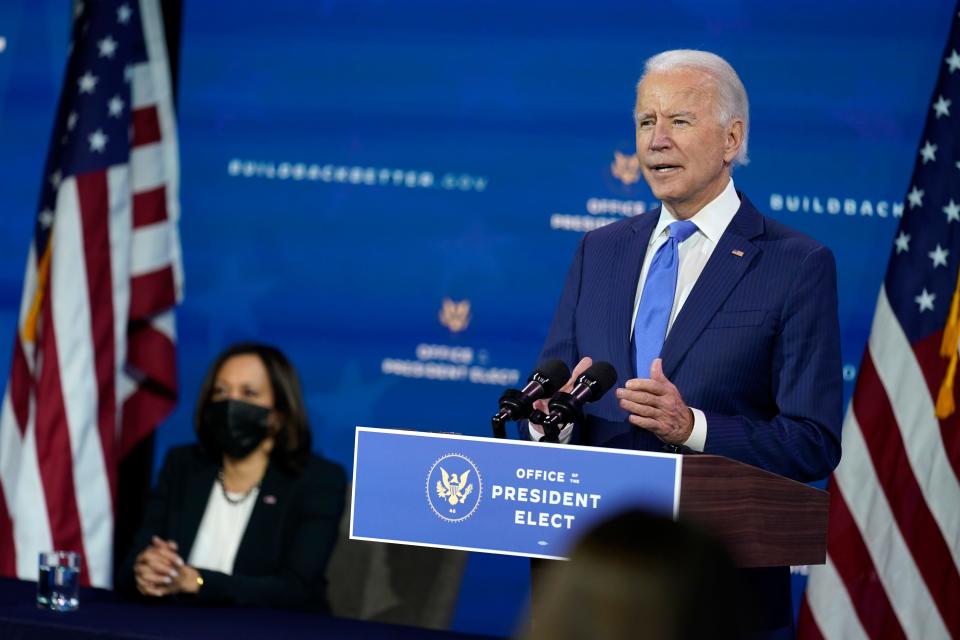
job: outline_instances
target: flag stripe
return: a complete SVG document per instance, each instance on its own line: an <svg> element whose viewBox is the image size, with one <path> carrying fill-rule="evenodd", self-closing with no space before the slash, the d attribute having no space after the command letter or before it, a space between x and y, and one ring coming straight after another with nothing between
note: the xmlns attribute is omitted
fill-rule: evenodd
<svg viewBox="0 0 960 640"><path fill-rule="evenodd" d="M952 557L955 572L960 565L960 486L940 437L940 426L935 414L934 400L929 394L920 365L889 304L885 287L879 297L867 354L876 364L876 372L883 384L884 398L879 398L891 412L887 422L871 428L871 434L883 429L886 435L875 435L873 440L883 446L883 440L899 440L903 447L927 507L941 530L954 533L945 537L950 541L949 552L941 558L945 561ZM866 393L879 391L875 385L871 385ZM868 395L861 400L869 402L873 397ZM883 424L894 426L884 430Z"/></svg>
<svg viewBox="0 0 960 640"><path fill-rule="evenodd" d="M16 563L15 544L13 534L13 525L4 495L3 488L0 484L0 574L5 575L16 575Z"/></svg>
<svg viewBox="0 0 960 640"><path fill-rule="evenodd" d="M874 566L892 607L905 631L912 637L916 634L922 637L948 637L946 626L919 571L895 521L870 459L858 420L853 411L848 411L844 426L844 458L834 475L835 485L843 494L856 497L847 505L873 561ZM831 518L837 506L831 508Z"/></svg>
<svg viewBox="0 0 960 640"><path fill-rule="evenodd" d="M50 299L48 294L42 308L43 329L40 337L41 347L45 355L39 374L37 394L45 400L37 404L35 430L37 460L48 514L53 548L75 550L85 556L74 482L72 450L61 386L56 338ZM81 572L82 584L90 586L89 572ZM50 282L48 289L53 289Z"/></svg>
<svg viewBox="0 0 960 640"><path fill-rule="evenodd" d="M135 228L132 235L131 262L130 271L134 277L153 272L157 272L170 265L171 246L175 240L170 231L170 223L165 221L141 227Z"/></svg>
<svg viewBox="0 0 960 640"><path fill-rule="evenodd" d="M154 83L153 74L150 63L133 64L131 69L132 75L131 83L132 85L132 99L133 109L137 110L144 107L157 104L158 100L157 92Z"/></svg>
<svg viewBox="0 0 960 640"><path fill-rule="evenodd" d="M12 479L20 475L18 471L22 461L20 456L26 423L13 427L15 417L9 390L4 397L0 415L0 510L0 571L2 575L17 576L16 538L13 520L11 514L15 512L12 507L16 507L17 485ZM15 348L19 348L19 335L15 341ZM10 499L6 497L5 492L11 492ZM41 508L35 508L35 512L42 512Z"/></svg>
<svg viewBox="0 0 960 640"><path fill-rule="evenodd" d="M854 410L860 423L871 424L871 429L863 431L863 436L894 517L920 572L931 589L931 593L948 627L960 629L960 609L954 604L960 602L960 577L954 564L943 559L951 557L951 551L931 513L912 472L894 419L893 412L873 364L871 351L864 356L858 380L860 392L853 398Z"/></svg>
<svg viewBox="0 0 960 640"><path fill-rule="evenodd" d="M824 640L825 636L821 632L813 616L807 597L805 595L801 600L800 607L797 618L797 636L798 640ZM810 584L808 579L808 585Z"/></svg>
<svg viewBox="0 0 960 640"><path fill-rule="evenodd" d="M175 345L168 337L150 325L138 326L130 335L128 341L128 363L135 368L142 374L159 384L170 389L176 389Z"/></svg>
<svg viewBox="0 0 960 640"><path fill-rule="evenodd" d="M167 309L151 317L150 322L151 328L165 336L170 340L172 344L176 344L176 332L175 317L172 309Z"/></svg>
<svg viewBox="0 0 960 640"><path fill-rule="evenodd" d="M20 436L23 437L29 420L29 412L30 398L33 391L33 377L26 359L20 337L15 336L9 387L9 393L16 424L20 432Z"/></svg>
<svg viewBox="0 0 960 640"><path fill-rule="evenodd" d="M101 172L77 176L77 181L87 287L89 308L91 316L91 335L96 379L97 421L108 484L111 494L111 505L116 503L116 456L115 349L113 300L114 290L111 263L111 253L108 218L110 209L107 175Z"/></svg>
<svg viewBox="0 0 960 640"><path fill-rule="evenodd" d="M143 35L149 61L147 81L155 99L151 101L156 104L163 142L157 167L162 169L162 178L167 187L167 213L173 224L171 231L174 240L172 247L171 263L173 270L175 292L177 301L182 300L184 279L180 251L178 224L180 215L179 200L178 142L171 77L168 66L168 56L159 3L141 0Z"/></svg>
<svg viewBox="0 0 960 640"><path fill-rule="evenodd" d="M133 226L137 228L168 220L166 205L167 196L165 187L161 186L154 189L133 194Z"/></svg>
<svg viewBox="0 0 960 640"><path fill-rule="evenodd" d="M121 421L119 413L122 409L122 400L120 385L124 378L123 373L126 361L127 348L128 316L130 300L130 273L132 228L133 220L130 171L128 165L116 165L107 170L110 199L110 209L108 226L111 248L110 254L111 274L113 282L114 361L113 365L115 382L113 403L117 413L115 424L114 445L116 456L120 455L119 448Z"/></svg>
<svg viewBox="0 0 960 640"><path fill-rule="evenodd" d="M797 636L798 640L824 640L825 636L821 632L816 622L813 617L807 598L805 596L801 601L800 609L798 613L798 629ZM827 562L830 562L828 557Z"/></svg>
<svg viewBox="0 0 960 640"><path fill-rule="evenodd" d="M869 637L862 626L830 556L828 556L824 565L814 567L817 571L811 572L808 584L814 587L808 589L807 596L801 608L798 637L804 640L812 640L820 638L841 638L852 640L865 639Z"/></svg>
<svg viewBox="0 0 960 640"><path fill-rule="evenodd" d="M108 205L106 176L102 171L82 179L72 177L64 179L59 192L56 224L52 239L51 294L52 322L56 330L56 351L43 351L58 358L59 385L70 443L74 488L83 487L75 496L89 577L97 585L109 585L112 549L113 495L110 486L111 474L104 451L114 446L112 422L108 431L108 443L101 442L99 418L101 402L108 401L113 412L113 400L98 395L97 348L110 349L112 358L113 339L109 325L104 329L108 339L97 345L94 334L94 301L89 296L89 282L93 277L109 279L109 255L94 257L94 264L103 263L96 274L88 272L84 244L86 231L84 216L93 224L105 225ZM108 325L113 322L112 313L99 322ZM108 360L106 366L109 377L112 364ZM74 548L68 545L57 548Z"/></svg>
<svg viewBox="0 0 960 640"><path fill-rule="evenodd" d="M939 356L939 352L942 340L943 332L939 331L913 345L913 351L918 361L925 363L922 372L927 388L931 398L936 398L948 369L949 361ZM960 476L960 412L956 412L950 416L939 421L940 434L944 447L946 456L952 466L954 475ZM959 388L955 388L954 393L955 402L960 406Z"/></svg>
<svg viewBox="0 0 960 640"><path fill-rule="evenodd" d="M53 549L43 487L40 475L32 421L22 437L18 428L13 426L14 418L9 395L5 395L0 415L0 482L12 521L12 533L16 555L16 573L12 574L23 579L37 579L36 551ZM23 548L31 550L30 554L22 553Z"/></svg>
<svg viewBox="0 0 960 640"><path fill-rule="evenodd" d="M159 142L161 139L161 134L157 111L155 103L151 105L135 109L132 113L132 120L133 134L132 143L134 147Z"/></svg>
<svg viewBox="0 0 960 640"><path fill-rule="evenodd" d="M132 192L139 193L156 189L168 184L165 174L165 170L162 164L165 158L165 144L153 143L132 148L130 154L130 168L132 179Z"/></svg>
<svg viewBox="0 0 960 640"><path fill-rule="evenodd" d="M155 424L167 416L174 407L176 402L176 397L164 389L140 386L123 404L123 419L120 448L123 456L152 431L147 425Z"/></svg>
<svg viewBox="0 0 960 640"><path fill-rule="evenodd" d="M845 588L845 601L850 603L857 616L857 623L869 637L904 638L905 634L898 621L877 574L871 558L839 487L835 486L830 489L834 507L830 517L830 528L835 534L828 543L829 560Z"/></svg>
<svg viewBox="0 0 960 640"><path fill-rule="evenodd" d="M131 281L130 320L132 321L147 318L163 309L173 306L177 301L172 267L168 266L160 270L133 277Z"/></svg>

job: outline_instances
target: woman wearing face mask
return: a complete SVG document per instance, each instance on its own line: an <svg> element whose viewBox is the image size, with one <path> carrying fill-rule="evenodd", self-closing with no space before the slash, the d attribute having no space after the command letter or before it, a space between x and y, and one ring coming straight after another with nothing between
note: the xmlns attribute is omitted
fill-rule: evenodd
<svg viewBox="0 0 960 640"><path fill-rule="evenodd" d="M311 440L298 378L287 358L273 347L246 342L227 349L212 364L201 389L194 421L199 443L171 449L163 465L156 488L146 508L144 522L136 536L132 554L118 578L147 597L179 596L199 603L245 605L327 611L325 570L335 542L344 505L345 475L341 467L310 453Z"/></svg>

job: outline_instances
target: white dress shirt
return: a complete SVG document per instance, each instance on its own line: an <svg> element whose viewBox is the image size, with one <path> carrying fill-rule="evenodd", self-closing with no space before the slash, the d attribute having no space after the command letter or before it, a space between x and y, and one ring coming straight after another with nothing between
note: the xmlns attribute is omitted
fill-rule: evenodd
<svg viewBox="0 0 960 640"><path fill-rule="evenodd" d="M679 246L679 260L677 284L674 301L667 329L668 335L679 312L694 286L727 227L740 207L740 201L731 178L724 190L690 219L699 229ZM655 253L669 238L668 225L678 220L664 203L658 222L651 234L638 281L630 330L630 334L624 337L628 341L632 340L637 311L647 275ZM703 451L706 439L707 419L701 410L691 407L694 417L694 425L691 434L683 444L696 451ZM566 425L561 431L559 439L561 443L569 442L573 425ZM531 424L530 435L533 440L539 441L544 435ZM646 377L649 372L638 371L637 376Z"/></svg>
<svg viewBox="0 0 960 640"><path fill-rule="evenodd" d="M222 572L231 576L237 551L259 493L259 487L254 487L248 495L227 492L232 500L243 500L237 504L232 504L225 498L220 482L215 480L187 563L194 567Z"/></svg>

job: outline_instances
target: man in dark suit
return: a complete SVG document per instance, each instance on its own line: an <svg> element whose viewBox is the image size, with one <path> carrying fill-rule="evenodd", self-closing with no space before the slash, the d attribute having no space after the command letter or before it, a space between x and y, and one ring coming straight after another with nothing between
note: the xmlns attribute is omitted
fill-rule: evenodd
<svg viewBox="0 0 960 640"><path fill-rule="evenodd" d="M587 233L576 252L541 358L563 358L579 374L594 360L609 361L617 369L620 387L586 409L584 424L566 426L559 441L642 450L696 451L727 456L804 482L826 477L839 462L842 390L835 264L831 252L819 243L760 214L745 196L735 190L731 176L733 165L746 163L749 120L747 95L736 72L722 58L704 51L667 51L648 60L638 88L635 112L637 153L645 180L663 207ZM764 600L761 627L790 635L789 574L779 570L764 570L748 577ZM528 436L539 441L543 428L531 423Z"/></svg>

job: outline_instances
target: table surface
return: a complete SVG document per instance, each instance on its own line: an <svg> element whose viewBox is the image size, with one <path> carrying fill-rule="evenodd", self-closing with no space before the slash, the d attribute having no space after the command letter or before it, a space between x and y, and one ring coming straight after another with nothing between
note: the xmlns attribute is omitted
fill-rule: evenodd
<svg viewBox="0 0 960 640"><path fill-rule="evenodd" d="M147 604L126 600L110 591L88 588L81 588L79 610L72 612L62 613L38 609L35 602L37 583L0 577L0 638L7 640L22 638L81 638L196 639L229 638L233 640L248 638L267 638L274 640L309 637L344 638L451 640L479 640L486 636L337 618L318 614L251 608L194 607L171 604Z"/></svg>

